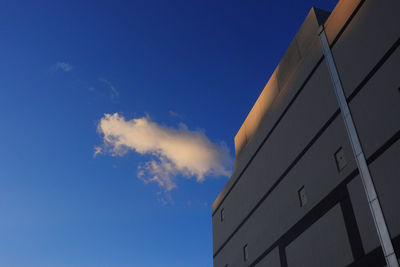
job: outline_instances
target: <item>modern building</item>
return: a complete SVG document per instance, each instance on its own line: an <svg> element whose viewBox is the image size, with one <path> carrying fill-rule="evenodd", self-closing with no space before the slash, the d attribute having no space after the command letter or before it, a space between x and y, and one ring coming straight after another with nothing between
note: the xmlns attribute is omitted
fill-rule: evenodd
<svg viewBox="0 0 400 267"><path fill-rule="evenodd" d="M341 0L331 13L312 8L283 57L235 137L236 160L233 174L215 201L212 208L213 244L213 261L215 267L234 266L288 266L303 267L352 266L395 266L400 253L400 32L400 0Z"/></svg>

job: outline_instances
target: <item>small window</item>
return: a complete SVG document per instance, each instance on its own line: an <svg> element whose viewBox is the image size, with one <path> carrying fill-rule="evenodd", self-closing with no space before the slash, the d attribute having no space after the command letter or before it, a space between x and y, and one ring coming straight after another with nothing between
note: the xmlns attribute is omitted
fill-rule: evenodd
<svg viewBox="0 0 400 267"><path fill-rule="evenodd" d="M306 205L307 203L307 197L306 192L304 186L303 186L298 190L298 194L300 203L300 207L302 207Z"/></svg>
<svg viewBox="0 0 400 267"><path fill-rule="evenodd" d="M340 171L344 169L347 164L347 163L344 152L342 147L340 148L335 153L335 158L336 164L338 171Z"/></svg>
<svg viewBox="0 0 400 267"><path fill-rule="evenodd" d="M243 247L243 251L244 261L247 261L248 259L248 245L247 244Z"/></svg>
<svg viewBox="0 0 400 267"><path fill-rule="evenodd" d="M222 208L220 212L220 216L221 222L224 221L224 209Z"/></svg>

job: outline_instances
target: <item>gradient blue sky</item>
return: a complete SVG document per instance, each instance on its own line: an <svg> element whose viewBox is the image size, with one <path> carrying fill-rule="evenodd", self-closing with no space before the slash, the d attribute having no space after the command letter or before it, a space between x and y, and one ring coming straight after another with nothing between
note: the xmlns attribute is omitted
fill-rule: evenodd
<svg viewBox="0 0 400 267"><path fill-rule="evenodd" d="M103 144L102 136L95 130L104 113L119 113L130 119L146 116L161 125L176 128L182 122L192 131L202 131L214 144L225 142L234 157L233 138L308 12L312 6L331 10L338 1L226 1L206 0L200 1L81 1L29 1L3 1L0 5L0 126L0 266L212 266L212 246L211 205L228 178L207 177L203 183L177 175L177 187L167 194L172 198L163 203L165 194L156 183L145 184L137 176L137 167L153 156L130 152L120 158L105 154L93 157L94 147Z"/></svg>

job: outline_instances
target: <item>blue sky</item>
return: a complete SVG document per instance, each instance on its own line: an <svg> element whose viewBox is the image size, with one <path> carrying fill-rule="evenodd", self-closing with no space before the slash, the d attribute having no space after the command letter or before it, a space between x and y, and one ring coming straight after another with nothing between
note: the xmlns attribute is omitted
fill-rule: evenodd
<svg viewBox="0 0 400 267"><path fill-rule="evenodd" d="M181 1L68 1L57 3L53 1L5 1L0 4L0 123L0 266L212 266L211 205L228 178L223 175L232 170L232 163L219 161L223 157L234 157L233 138L312 5L331 10L337 1ZM158 131L147 149L142 150L128 140L119 147L113 141L105 142L106 133L98 128L106 114L116 114L127 128L123 133L112 128L107 136L122 138L137 130L138 118L151 125L143 134L130 139L137 140ZM164 143L158 143L160 136L177 139L177 146L185 148L194 143L204 145L216 159L198 167L196 158L177 167L186 157L176 159ZM170 189L154 180L154 168L147 169L145 177L138 177L139 167L153 161L162 165L174 187ZM180 143L181 137L194 142ZM102 151L94 157L95 147Z"/></svg>

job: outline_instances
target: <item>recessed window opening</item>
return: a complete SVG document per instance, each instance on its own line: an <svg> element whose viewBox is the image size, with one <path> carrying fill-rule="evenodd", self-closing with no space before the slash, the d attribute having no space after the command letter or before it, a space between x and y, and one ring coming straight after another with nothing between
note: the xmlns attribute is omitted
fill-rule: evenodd
<svg viewBox="0 0 400 267"><path fill-rule="evenodd" d="M339 172L344 169L347 164L347 161L345 156L344 151L342 147L341 147L335 152L334 156L337 168Z"/></svg>
<svg viewBox="0 0 400 267"><path fill-rule="evenodd" d="M303 185L298 191L298 195L300 204L300 207L302 207L306 205L308 200L307 197L306 193L305 188Z"/></svg>
<svg viewBox="0 0 400 267"><path fill-rule="evenodd" d="M248 245L246 244L243 248L243 257L244 261L247 261L248 259Z"/></svg>
<svg viewBox="0 0 400 267"><path fill-rule="evenodd" d="M220 218L221 222L224 221L225 217L224 219L224 208L222 208L220 212Z"/></svg>

